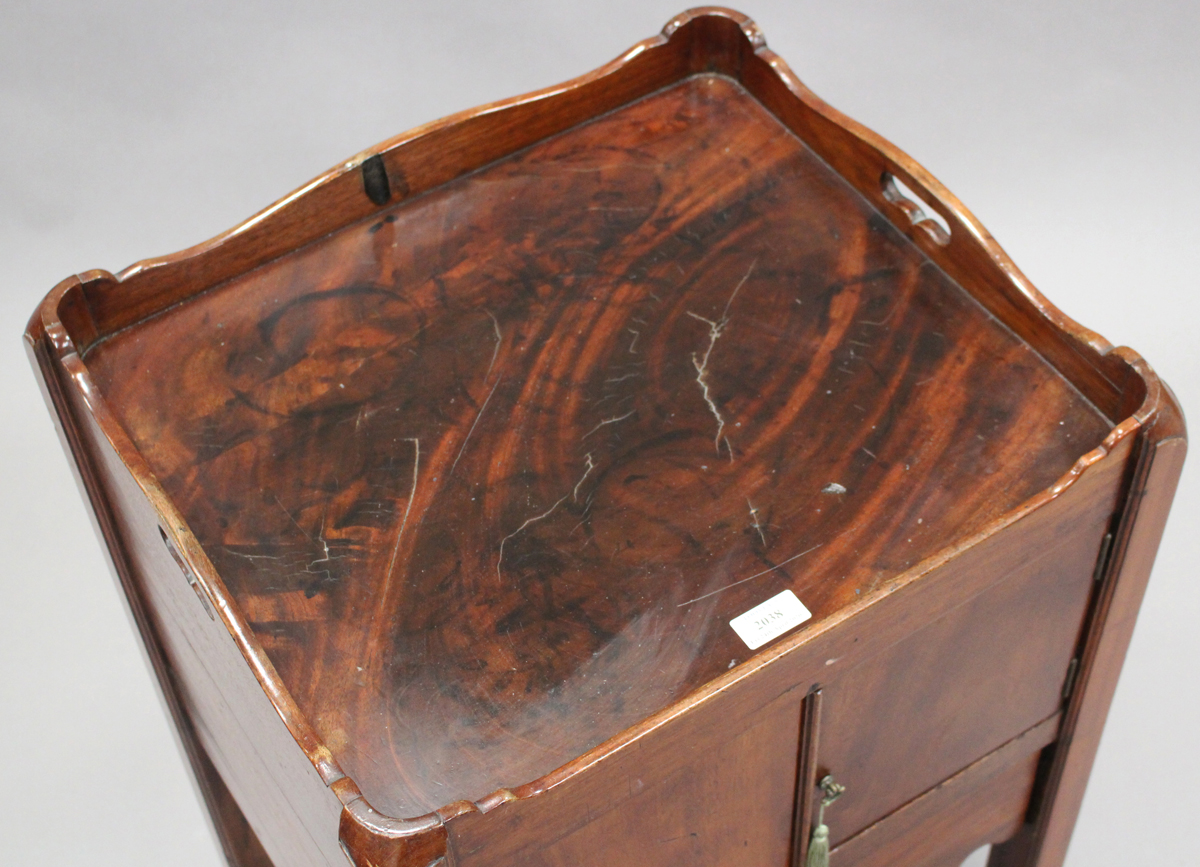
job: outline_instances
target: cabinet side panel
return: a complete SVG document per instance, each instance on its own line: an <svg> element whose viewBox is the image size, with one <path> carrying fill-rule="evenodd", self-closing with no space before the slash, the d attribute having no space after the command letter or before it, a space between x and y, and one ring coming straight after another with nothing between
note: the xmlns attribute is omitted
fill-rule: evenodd
<svg viewBox="0 0 1200 867"><path fill-rule="evenodd" d="M133 582L116 538L107 498L97 485L91 462L67 405L57 370L41 338L27 339L29 358L46 404L97 536L121 593L131 625L140 637L145 661L157 682L158 694L169 717L173 722L177 744L187 761L196 792L206 807L211 829L230 867L272 867L270 860L199 742L193 726L182 705L179 691L166 660L161 641L149 617L137 586Z"/></svg>
<svg viewBox="0 0 1200 867"><path fill-rule="evenodd" d="M475 821L451 826L455 867L599 867L616 864L636 864L648 867L733 867L745 864L784 865L790 849L802 690L791 690L740 721L720 712L716 703L700 711L703 722L689 738L664 745L670 751L687 753L685 762L661 774L660 752L649 745L633 744L622 760L605 762L593 769L592 786L576 787L565 797L540 797L505 809L529 808L522 822L489 823L487 814L470 817ZM542 804L554 804L553 810L538 810Z"/></svg>
<svg viewBox="0 0 1200 867"><path fill-rule="evenodd" d="M163 541L157 514L96 424L79 394L68 387L65 393L84 445L93 460L97 486L105 492L112 515L113 526L127 570L144 603L186 716L193 724L198 741L243 812L271 860L279 867L321 867L346 863L337 841L341 803L328 790L268 699L221 620L211 619Z"/></svg>

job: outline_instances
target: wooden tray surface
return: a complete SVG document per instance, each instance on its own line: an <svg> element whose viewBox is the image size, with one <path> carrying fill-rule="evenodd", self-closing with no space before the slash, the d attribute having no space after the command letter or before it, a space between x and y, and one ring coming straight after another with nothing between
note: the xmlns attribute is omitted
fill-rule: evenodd
<svg viewBox="0 0 1200 867"><path fill-rule="evenodd" d="M1035 351L992 317L732 78L702 73L400 204L98 341L84 359L100 390L204 547L302 711L373 806L390 816L411 816L539 778L752 656L727 621L788 587L820 620L1043 491L1108 434L1113 425Z"/></svg>

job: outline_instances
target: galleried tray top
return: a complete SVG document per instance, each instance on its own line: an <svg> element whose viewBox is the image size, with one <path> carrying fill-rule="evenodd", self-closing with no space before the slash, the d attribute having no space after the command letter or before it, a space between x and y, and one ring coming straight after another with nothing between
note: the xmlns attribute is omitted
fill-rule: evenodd
<svg viewBox="0 0 1200 867"><path fill-rule="evenodd" d="M387 209L99 341L84 359L101 392L198 538L300 708L375 809L407 817L537 779L753 656L728 620L790 587L819 621L1045 490L1113 428L1048 362L988 313L735 80L701 73Z"/></svg>

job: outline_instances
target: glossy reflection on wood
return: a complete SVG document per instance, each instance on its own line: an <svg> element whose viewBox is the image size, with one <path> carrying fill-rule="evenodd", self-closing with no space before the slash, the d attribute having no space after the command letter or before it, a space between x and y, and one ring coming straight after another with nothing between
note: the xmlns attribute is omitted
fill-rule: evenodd
<svg viewBox="0 0 1200 867"><path fill-rule="evenodd" d="M732 80L701 75L363 223L101 342L85 359L97 381L229 585L286 683L343 766L380 810L410 816L541 776L717 675L749 654L726 621L789 586L821 617L1046 488L1112 427L1061 376L974 303Z"/></svg>
<svg viewBox="0 0 1200 867"><path fill-rule="evenodd" d="M1041 297L959 202L911 159L809 93L739 12L687 11L608 66L561 86L441 120L360 154L223 236L172 256L66 280L48 296L27 330L28 344L231 864L383 867L650 864L694 867L803 861L822 775L833 772L848 790L829 815L835 860L934 867L989 841L1003 867L1057 867L1067 842L1186 447L1181 412L1144 360L1072 322ZM751 652L728 621L787 589L811 610L811 620ZM899 183L930 204L948 229L921 220Z"/></svg>

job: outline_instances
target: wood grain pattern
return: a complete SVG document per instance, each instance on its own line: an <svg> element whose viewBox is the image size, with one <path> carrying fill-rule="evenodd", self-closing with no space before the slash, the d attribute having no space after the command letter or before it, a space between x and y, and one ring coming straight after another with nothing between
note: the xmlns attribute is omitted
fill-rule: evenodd
<svg viewBox="0 0 1200 867"><path fill-rule="evenodd" d="M793 819L791 799L797 748L796 725L801 695L793 690L763 708L749 725L734 732L714 749L695 753L692 761L666 778L635 776L628 779L629 801L608 797L583 814L579 826L560 836L547 833L544 847L524 849L512 862L496 861L486 849L473 853L455 850L458 863L539 867L577 867L604 864L652 864L661 867L701 867L738 864L784 864L787 860Z"/></svg>
<svg viewBox="0 0 1200 867"><path fill-rule="evenodd" d="M991 757L986 757L927 794L900 809L896 813L834 849L830 854L831 867L894 867L900 863L908 867L959 867L970 854L982 845L1001 842L1009 838L1021 824L1034 780L1039 754L1035 751L1020 760L993 770L988 767Z"/></svg>
<svg viewBox="0 0 1200 867"><path fill-rule="evenodd" d="M438 121L365 151L223 236L175 255L64 281L38 310L26 334L148 647L160 647L159 681L197 743L191 760L202 783L213 767L238 804L208 789L235 831L243 812L275 864L341 863L338 839L358 865L600 863L642 851L663 862L738 863L738 843L770 861L798 853L797 730L804 691L824 683L835 726L815 760L835 762L853 782L839 835L865 828L1055 710L1067 658L1084 659L1039 815L995 857L1050 867L1061 859L1182 455L1183 421L1147 364L1066 318L1036 291L960 203L908 156L818 100L768 48L752 21L726 9L687 12L607 66L566 84ZM812 623L751 654L727 626L728 619L787 587L813 611ZM1013 769L1001 812L964 806L954 845L993 839L1023 797ZM1093 595L1088 577L1102 534L1118 523L1120 573ZM888 190L893 175L932 201L951 233L934 232ZM1162 448L1149 498L1139 481Z"/></svg>
<svg viewBox="0 0 1200 867"><path fill-rule="evenodd" d="M1028 347L1002 329L730 80L696 77L288 257L98 344L85 357L98 385L213 561L302 710L377 810L406 817L543 775L719 674L747 653L723 622L788 586L820 617L1046 488L1112 426Z"/></svg>
<svg viewBox="0 0 1200 867"><path fill-rule="evenodd" d="M978 605L970 617L972 602L993 591L1003 578L1027 585L1052 584L1056 570L1055 544L1084 530L1096 533L1122 487L1130 446L1127 438L1062 492L1015 522L989 534L916 575L900 576L852 609L818 623L792 641L775 644L666 713L658 715L554 774L478 805L463 805L446 816L451 850L459 853L459 865L520 864L558 836L585 822L591 805L611 803L634 824L641 804L626 796L623 781L634 775L666 780L695 759L717 749L734 732L753 723L761 709L789 690L805 690L817 682L828 690L860 669L899 667L906 653L905 639L945 622L1022 637L1022 624L1014 612ZM936 754L942 731L954 720L951 700L944 714L927 726L911 717L895 725L891 713L864 714L841 721L902 749L917 743L921 759ZM978 659L944 694L966 685L973 701L1003 679L1009 656L1004 654ZM1035 705L1060 695L1062 664L1058 672L1026 694ZM876 817L903 805L902 799L888 803L872 798ZM981 730L975 758L997 745ZM686 800L691 793L682 787L659 796ZM588 867L604 865L604 851L598 849ZM837 805L830 810L831 827L839 834ZM820 760L820 773L843 770ZM896 761L879 769L883 772L904 766ZM828 725L823 725L822 743L831 735ZM921 772L919 760L906 770ZM464 853L476 853L476 860L464 860ZM883 751L883 757L894 760L895 752ZM972 674L980 689L971 689ZM1033 725L1042 718L1031 714Z"/></svg>
<svg viewBox="0 0 1200 867"><path fill-rule="evenodd" d="M337 846L336 829L342 805L313 764L297 762L296 742L220 620L210 619L160 536L160 517L112 446L103 438L97 416L103 417L104 409L94 406L84 413L82 391L70 390L70 399L77 401L76 416L82 420L80 432L95 459L94 470L106 497L116 545L123 551L132 584L146 605L178 688L182 705L208 758L225 781L273 863L298 867L341 867L344 857Z"/></svg>
<svg viewBox="0 0 1200 867"><path fill-rule="evenodd" d="M1039 800L1039 809L1017 837L993 850L989 867L1057 867L1065 858L1066 852L1129 642L1186 455L1187 444L1183 415L1173 395L1164 387L1160 412L1142 434L1130 497L1117 531L1112 554L1101 577L1102 582L1092 620L1094 624L1081 648L1079 676L1069 705L1060 742L1056 744Z"/></svg>
<svg viewBox="0 0 1200 867"><path fill-rule="evenodd" d="M89 514L97 536L109 553L109 563L131 622L142 638L142 647L149 667L155 673L160 697L171 720L182 751L191 766L196 789L207 809L207 815L221 851L232 867L271 867L271 861L201 744L192 720L184 706L178 682L164 651L161 637L155 627L145 598L132 573L113 519L112 510L97 478L94 462L82 440L80 428L69 408L59 369L49 352L55 328L45 333L36 315L27 334L26 346L33 368L37 371L40 390L55 423L56 431L66 452L75 457L72 468L80 492L90 507ZM67 284L74 286L79 281L71 280Z"/></svg>
<svg viewBox="0 0 1200 867"><path fill-rule="evenodd" d="M814 805L819 802L820 796L817 791L817 765L823 697L823 693L819 685L814 685L806 695L801 711L799 749L796 778L796 788L790 864L794 867L804 867L807 862L807 856L813 825Z"/></svg>
<svg viewBox="0 0 1200 867"><path fill-rule="evenodd" d="M827 815L833 845L839 845L985 753L996 749L1016 733L1032 729L1061 705L1061 687L1077 645L1093 583L1091 566L1115 504L1116 485L1107 497L1093 496L1089 504L1075 513L1075 526L1059 535L1060 543L1021 567L1001 571L1002 578L976 597L940 616L930 611L927 625L882 652L867 658L823 687L821 736L810 781L832 771L847 790ZM815 795L805 808L801 825L807 832L816 820Z"/></svg>
<svg viewBox="0 0 1200 867"><path fill-rule="evenodd" d="M1026 567L1014 571L965 604L924 626L902 641L825 686L818 776L831 771L848 790L830 810L831 843L835 846L903 804L1052 715L1061 707L1063 682L1080 639L1084 617L1093 588L1092 567L1117 498L1111 495L1088 505L1076 527Z"/></svg>

